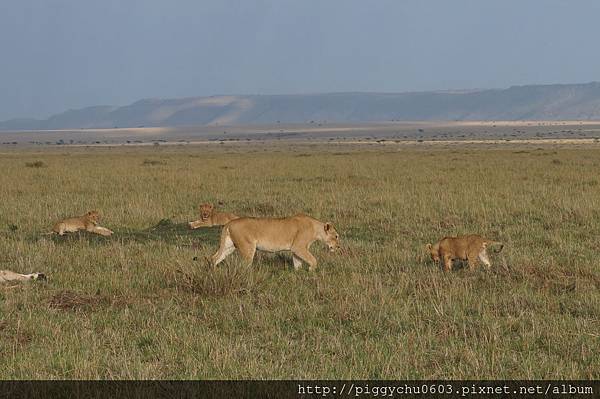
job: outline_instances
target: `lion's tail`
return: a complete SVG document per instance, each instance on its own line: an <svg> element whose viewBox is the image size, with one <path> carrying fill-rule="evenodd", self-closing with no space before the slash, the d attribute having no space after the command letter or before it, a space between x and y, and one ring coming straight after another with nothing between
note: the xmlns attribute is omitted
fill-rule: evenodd
<svg viewBox="0 0 600 399"><path fill-rule="evenodd" d="M504 247L504 245L503 243L498 241L486 240L486 245L489 246L496 246L500 247L496 249L493 251L497 253L501 252Z"/></svg>

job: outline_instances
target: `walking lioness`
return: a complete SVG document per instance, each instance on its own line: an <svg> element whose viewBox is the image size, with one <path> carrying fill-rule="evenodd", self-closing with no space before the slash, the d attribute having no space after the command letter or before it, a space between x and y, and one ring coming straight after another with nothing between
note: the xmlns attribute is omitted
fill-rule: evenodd
<svg viewBox="0 0 600 399"><path fill-rule="evenodd" d="M221 233L220 246L218 250L212 257L212 264L216 266L237 249L246 261L251 265L256 249L270 252L289 251L293 252L293 264L295 269L299 269L303 261L309 265L309 270L315 270L318 261L309 251L311 244L316 241L322 241L327 245L330 251L334 251L339 245L339 235L330 222L324 223L306 215L300 214L295 216L284 218L240 218L232 221L225 225Z"/></svg>
<svg viewBox="0 0 600 399"><path fill-rule="evenodd" d="M230 221L239 218L238 216L232 213L224 213L215 211L214 207L211 203L206 203L199 206L200 213L200 219L195 221L189 222L188 226L192 229L203 227L221 226L226 224Z"/></svg>
<svg viewBox="0 0 600 399"><path fill-rule="evenodd" d="M467 261L469 269L473 269L477 266L479 259L488 269L492 266L487 253L487 247L491 245L500 245L500 248L495 252L500 252L503 248L503 244L500 242L488 240L478 235L465 235L467 236L449 237L445 237L434 245L428 243L426 248L430 253L432 260L437 263L441 262L445 272L452 268L453 261L458 260Z"/></svg>
<svg viewBox="0 0 600 399"><path fill-rule="evenodd" d="M75 232L83 230L105 236L109 236L113 234L113 231L98 225L100 217L99 213L96 211L90 211L79 217L68 218L58 222L54 225L51 234L54 233L61 235L61 236L69 232Z"/></svg>
<svg viewBox="0 0 600 399"><path fill-rule="evenodd" d="M38 280L46 280L46 276L42 273L20 274L12 271L6 270L0 270L0 283L7 282L17 281Z"/></svg>

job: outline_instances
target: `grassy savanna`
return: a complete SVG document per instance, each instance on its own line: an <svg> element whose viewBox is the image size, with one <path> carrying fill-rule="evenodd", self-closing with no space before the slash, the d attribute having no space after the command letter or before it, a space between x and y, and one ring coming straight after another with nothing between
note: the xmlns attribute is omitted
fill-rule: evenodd
<svg viewBox="0 0 600 399"><path fill-rule="evenodd" d="M600 145L586 148L506 145L492 146L329 146L262 147L250 145L137 148L33 150L12 150L0 156L0 268L23 272L43 271L50 282L0 286L0 377L5 378L507 378L600 378ZM324 221L332 221L341 235L343 250L331 254L318 242L311 248L320 263L317 272L293 271L290 254L259 254L249 269L235 253L215 271L205 261L217 248L220 228L187 231L184 223L195 218L198 203L221 202L220 209L251 216L281 216L304 212ZM474 232L506 243L501 254L491 254L493 269L444 273L425 256L424 245L444 236ZM104 216L100 224L116 231L110 239L83 233L65 237L43 236L59 218L80 214L95 208Z"/></svg>

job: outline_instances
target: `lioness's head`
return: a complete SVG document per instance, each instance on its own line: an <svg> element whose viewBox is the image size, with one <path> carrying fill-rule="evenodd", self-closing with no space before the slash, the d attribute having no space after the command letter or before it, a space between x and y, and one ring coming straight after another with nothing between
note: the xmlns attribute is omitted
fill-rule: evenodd
<svg viewBox="0 0 600 399"><path fill-rule="evenodd" d="M339 248L339 235L333 226L330 222L328 222L324 224L324 228L325 236L324 241L330 251L335 251L335 249Z"/></svg>
<svg viewBox="0 0 600 399"><path fill-rule="evenodd" d="M440 260L439 253L439 249L437 244L435 245L428 243L426 246L426 250L429 252L431 257L434 262L439 262Z"/></svg>
<svg viewBox="0 0 600 399"><path fill-rule="evenodd" d="M88 212L85 215L88 220L93 222L98 223L100 219L100 216L98 211L93 210Z"/></svg>
<svg viewBox="0 0 600 399"><path fill-rule="evenodd" d="M209 219L213 213L214 207L211 203L207 203L200 205L200 207L199 207L201 219L205 221Z"/></svg>

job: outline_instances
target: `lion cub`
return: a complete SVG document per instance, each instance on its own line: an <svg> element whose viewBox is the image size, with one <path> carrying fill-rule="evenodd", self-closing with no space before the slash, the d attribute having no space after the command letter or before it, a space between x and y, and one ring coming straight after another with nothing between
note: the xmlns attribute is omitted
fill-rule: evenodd
<svg viewBox="0 0 600 399"><path fill-rule="evenodd" d="M479 259L489 269L491 265L487 252L487 247L493 245L500 245L500 247L496 252L500 252L504 245L500 242L488 240L478 235L465 235L467 236L449 237L445 237L435 244L427 244L426 248L430 253L431 257L434 262L442 262L444 271L449 271L452 267L453 261L458 260L467 261L469 269L473 269L477 266Z"/></svg>
<svg viewBox="0 0 600 399"><path fill-rule="evenodd" d="M0 283L17 281L40 280L46 280L46 276L42 273L21 274L8 270L0 270Z"/></svg>
<svg viewBox="0 0 600 399"><path fill-rule="evenodd" d="M100 214L96 211L90 211L79 217L68 218L58 222L54 225L51 233L55 233L62 236L66 233L76 232L82 230L98 234L105 236L109 236L113 234L113 231L97 225L100 219Z"/></svg>
<svg viewBox="0 0 600 399"><path fill-rule="evenodd" d="M221 226L227 224L229 221L240 218L238 216L232 213L223 213L215 211L215 209L213 205L209 203L201 204L199 208L200 214L200 219L195 221L189 222L188 224L191 229L195 229L197 228L204 227Z"/></svg>

